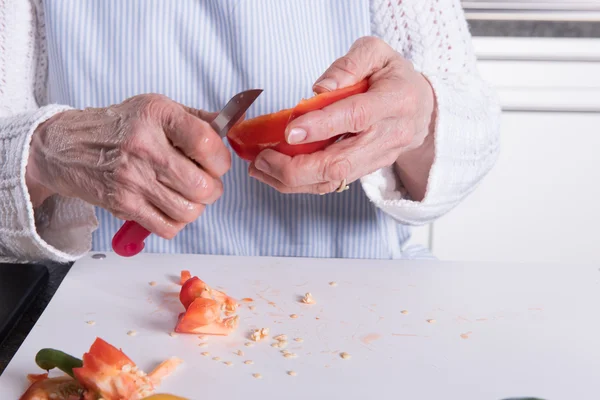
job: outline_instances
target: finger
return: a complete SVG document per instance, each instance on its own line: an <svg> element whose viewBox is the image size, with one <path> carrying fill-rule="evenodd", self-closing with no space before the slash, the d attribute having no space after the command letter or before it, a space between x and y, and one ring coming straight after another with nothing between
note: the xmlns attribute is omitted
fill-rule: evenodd
<svg viewBox="0 0 600 400"><path fill-rule="evenodd" d="M115 210L111 210L114 216L123 220L131 220L136 222L151 232L165 239L172 239L185 225L185 223L177 222L165 214L159 209L144 198L134 193L127 191L121 191L118 197L123 206Z"/></svg>
<svg viewBox="0 0 600 400"><path fill-rule="evenodd" d="M147 186L143 193L149 203L152 204L164 214L174 221L186 224L192 222L197 219L200 214L204 211L205 206L201 204L191 202L176 192L157 181Z"/></svg>
<svg viewBox="0 0 600 400"><path fill-rule="evenodd" d="M223 191L223 186L219 178L215 178L199 167L175 148L169 146L166 150L167 155L161 154L157 155L161 161L154 162L154 167L156 174L156 179L161 183L167 187L178 193L192 203L211 204L221 196Z"/></svg>
<svg viewBox="0 0 600 400"><path fill-rule="evenodd" d="M379 121L398 115L405 101L401 92L391 91L381 91L381 85L375 83L367 93L354 95L336 102L320 110L312 111L293 120L286 128L286 140L291 144L298 144L319 141L347 133L355 133L363 131ZM298 134L301 130L303 135ZM300 142L297 138L301 138Z"/></svg>
<svg viewBox="0 0 600 400"><path fill-rule="evenodd" d="M163 126L166 135L174 146L182 151L185 155L198 163L210 174L214 177L221 177L228 171L231 165L231 155L222 140L210 126L209 123L186 112L181 111L179 112L175 111L169 114Z"/></svg>
<svg viewBox="0 0 600 400"><path fill-rule="evenodd" d="M364 37L354 42L347 54L334 62L321 76L312 88L316 93L320 93L346 87L355 84L368 77L376 71L384 67L390 59L399 55L389 45L379 38L371 37Z"/></svg>
<svg viewBox="0 0 600 400"><path fill-rule="evenodd" d="M293 187L287 186L275 178L260 171L252 164L249 166L249 175L254 178L272 187L282 193L289 194L298 193L324 194L336 191L341 186L342 182L334 183L336 182L326 182L297 187ZM346 181L346 184L351 183Z"/></svg>
<svg viewBox="0 0 600 400"><path fill-rule="evenodd" d="M328 182L341 183L345 178L349 183L384 166L391 165L395 162L399 148L403 146L406 140L402 132L398 132L398 125L396 120L389 119L376 124L363 133L349 137L335 143L324 150L310 154L291 157L272 150L266 150L260 153L254 163L258 170L273 177L289 187L299 187Z"/></svg>

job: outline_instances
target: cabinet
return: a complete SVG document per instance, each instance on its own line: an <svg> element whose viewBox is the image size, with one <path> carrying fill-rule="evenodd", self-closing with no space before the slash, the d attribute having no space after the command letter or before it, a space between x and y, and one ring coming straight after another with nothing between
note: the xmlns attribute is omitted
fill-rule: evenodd
<svg viewBox="0 0 600 400"><path fill-rule="evenodd" d="M600 236L597 232L600 225L600 82L600 39L555 39L475 38L481 74L498 90L503 108L501 154L497 164L480 186L458 207L431 225L416 229L413 240L428 245L437 257L444 260L536 262L600 262L600 252L594 247Z"/></svg>

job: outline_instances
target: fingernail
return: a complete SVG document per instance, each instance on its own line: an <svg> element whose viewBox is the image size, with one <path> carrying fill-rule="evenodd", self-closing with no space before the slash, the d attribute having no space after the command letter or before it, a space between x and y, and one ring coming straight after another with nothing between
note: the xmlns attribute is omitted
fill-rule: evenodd
<svg viewBox="0 0 600 400"><path fill-rule="evenodd" d="M269 164L265 160L261 158L262 159L258 159L255 163L255 167L259 170L263 172L268 173L270 168Z"/></svg>
<svg viewBox="0 0 600 400"><path fill-rule="evenodd" d="M294 128L289 131L288 135L287 140L289 144L294 144L299 143L305 140L307 136L307 132L303 129L299 128Z"/></svg>
<svg viewBox="0 0 600 400"><path fill-rule="evenodd" d="M338 86L336 81L330 78L326 78L316 83L315 85L328 90L331 91L336 90Z"/></svg>

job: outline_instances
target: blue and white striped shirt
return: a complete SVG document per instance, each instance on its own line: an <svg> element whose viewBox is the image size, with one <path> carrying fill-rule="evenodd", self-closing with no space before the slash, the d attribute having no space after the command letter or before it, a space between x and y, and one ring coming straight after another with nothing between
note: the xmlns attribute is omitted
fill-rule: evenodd
<svg viewBox="0 0 600 400"><path fill-rule="evenodd" d="M247 113L248 118L295 105L300 98L312 96L312 84L335 59L345 54L356 39L371 34L369 0L314 0L292 1L270 0L117 0L95 1L67 0L44 0L49 63L48 77L49 101L78 107L104 107L140 93L160 93L189 106L214 111L219 110L234 93L251 88L261 88L265 91ZM398 258L418 255L401 251L409 237L409 228L393 220L370 202L358 183L343 193L323 196L311 195L285 195L247 176L247 163L234 156L231 170L224 176L224 195L196 221L188 226L171 242L152 235L146 240L146 251L258 256L288 256L370 258ZM93 250L109 251L112 237L122 223L105 210L97 209L100 226L93 236Z"/></svg>

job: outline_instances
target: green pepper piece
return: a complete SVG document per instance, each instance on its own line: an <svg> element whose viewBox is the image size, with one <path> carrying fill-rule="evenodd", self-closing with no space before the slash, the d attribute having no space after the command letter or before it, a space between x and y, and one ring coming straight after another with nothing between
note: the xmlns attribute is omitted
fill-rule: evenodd
<svg viewBox="0 0 600 400"><path fill-rule="evenodd" d="M63 352L55 349L46 348L39 351L35 357L36 363L39 367L47 371L57 368L74 378L73 368L78 368L83 366L83 361Z"/></svg>

